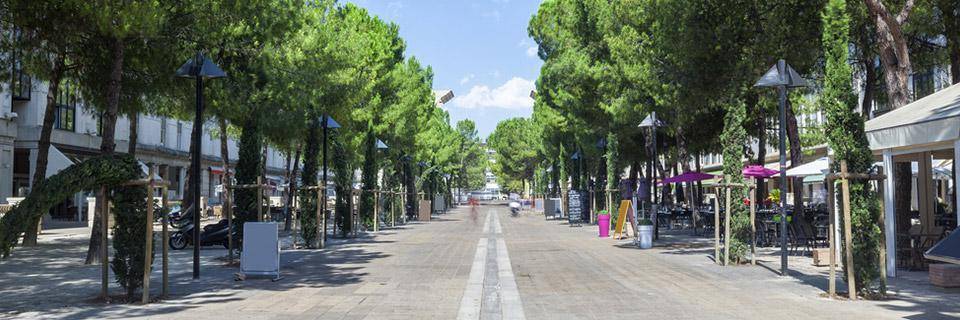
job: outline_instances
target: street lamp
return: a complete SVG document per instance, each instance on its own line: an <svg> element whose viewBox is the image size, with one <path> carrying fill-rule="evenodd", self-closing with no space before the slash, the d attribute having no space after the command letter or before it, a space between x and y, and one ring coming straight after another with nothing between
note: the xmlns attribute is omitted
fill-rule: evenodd
<svg viewBox="0 0 960 320"><path fill-rule="evenodd" d="M786 204L785 190L786 188L786 145L785 141L786 131L786 108L787 90L791 88L797 88L806 86L805 82L794 69L787 64L784 59L780 59L775 66L771 67L756 83L753 87L773 87L777 88L779 99L779 162L781 195L780 200L780 212L781 222L780 226L781 256L781 276L785 276L787 271L788 264L787 259L787 245L786 241L787 227ZM795 199L796 202L802 199Z"/></svg>
<svg viewBox="0 0 960 320"><path fill-rule="evenodd" d="M320 203L323 221L322 222L322 236L321 240L323 244L325 244L327 235L326 216L327 188L328 172L327 157L328 133L329 129L336 129L341 127L330 115L323 114L320 120L323 136L322 168L323 166L322 181L319 191L322 195Z"/></svg>
<svg viewBox="0 0 960 320"><path fill-rule="evenodd" d="M651 178L651 186L652 190L651 199L652 204L651 207L654 226L654 239L658 239L659 233L657 188L656 185L658 152L657 147L657 127L661 126L661 122L657 119L656 112L652 112L642 120L638 127L643 128L649 128L651 132L652 142L652 163L650 172Z"/></svg>
<svg viewBox="0 0 960 320"><path fill-rule="evenodd" d="M184 63L176 72L176 76L182 78L193 78L196 82L196 100L194 124L194 132L202 132L202 120L204 96L203 91L203 80L226 77L226 73L218 66L209 59L203 56L202 52L198 51L195 57ZM200 157L201 143L200 134L192 134L191 143L195 145L191 150L191 169L193 178L191 180L191 189L193 200L193 218L194 222L193 233L194 244L193 251L193 270L192 275L194 279L199 279L200 261L200 214Z"/></svg>

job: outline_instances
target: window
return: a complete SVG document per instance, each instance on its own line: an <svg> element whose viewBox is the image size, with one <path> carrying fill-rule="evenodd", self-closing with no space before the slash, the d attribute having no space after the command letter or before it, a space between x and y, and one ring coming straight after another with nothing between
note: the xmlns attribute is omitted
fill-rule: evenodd
<svg viewBox="0 0 960 320"><path fill-rule="evenodd" d="M23 101L31 99L32 85L31 79L23 69L23 65L21 57L23 52L19 49L15 49L12 53L12 72L11 87L10 87L13 99ZM15 37L19 40L23 38L19 30L15 30Z"/></svg>
<svg viewBox="0 0 960 320"><path fill-rule="evenodd" d="M166 147L167 122L167 118L161 118L160 129L160 144L162 147Z"/></svg>
<svg viewBox="0 0 960 320"><path fill-rule="evenodd" d="M176 148L177 150L181 150L183 123L179 121L177 123L177 143Z"/></svg>
<svg viewBox="0 0 960 320"><path fill-rule="evenodd" d="M97 122L96 127L96 135L100 136L102 135L103 127L103 112L101 111L102 112L98 112L95 116Z"/></svg>
<svg viewBox="0 0 960 320"><path fill-rule="evenodd" d="M77 92L75 87L69 81L63 81L60 86L60 91L56 100L54 115L54 128L56 129L70 131L75 131L75 124L77 104Z"/></svg>
<svg viewBox="0 0 960 320"><path fill-rule="evenodd" d="M913 79L913 86L914 100L919 99L931 94L935 91L935 83L933 73L931 70L926 72L914 74Z"/></svg>

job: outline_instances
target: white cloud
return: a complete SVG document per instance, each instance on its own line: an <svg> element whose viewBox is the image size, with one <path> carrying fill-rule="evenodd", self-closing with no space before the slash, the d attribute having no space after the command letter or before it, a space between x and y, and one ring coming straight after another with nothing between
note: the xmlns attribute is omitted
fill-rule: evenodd
<svg viewBox="0 0 960 320"><path fill-rule="evenodd" d="M536 57L538 53L538 48L533 46L529 47L528 47L526 51L526 55L529 57Z"/></svg>
<svg viewBox="0 0 960 320"><path fill-rule="evenodd" d="M460 85L464 85L471 81L475 76L475 74L469 74L465 76L460 80Z"/></svg>
<svg viewBox="0 0 960 320"><path fill-rule="evenodd" d="M502 85L492 89L485 85L474 85L467 94L463 96L455 98L451 101L455 106L468 109L481 108L527 109L532 108L534 101L530 96L530 92L535 89L535 85L533 81L518 77L513 77Z"/></svg>
<svg viewBox="0 0 960 320"><path fill-rule="evenodd" d="M401 17L401 13L400 11L404 8L404 4L400 1L392 1L394 2L389 2L387 5L387 10L390 11L390 15L392 18L396 19Z"/></svg>

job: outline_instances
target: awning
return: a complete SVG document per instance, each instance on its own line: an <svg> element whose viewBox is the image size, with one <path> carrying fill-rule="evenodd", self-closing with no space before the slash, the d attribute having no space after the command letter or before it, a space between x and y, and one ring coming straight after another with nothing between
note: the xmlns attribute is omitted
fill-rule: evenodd
<svg viewBox="0 0 960 320"><path fill-rule="evenodd" d="M960 137L960 93L960 84L956 84L927 96L907 105L888 112L864 123L870 149L875 150L922 145L951 141Z"/></svg>
<svg viewBox="0 0 960 320"><path fill-rule="evenodd" d="M138 161L139 164L141 168L142 174L145 176L149 174L149 168L144 162L140 161ZM156 180L160 181L164 180L160 177L159 172L159 170L154 172L154 174L153 179Z"/></svg>
<svg viewBox="0 0 960 320"><path fill-rule="evenodd" d="M924 253L924 257L927 259L950 263L956 264L960 264L960 232L954 231L948 236L936 244L930 249Z"/></svg>
<svg viewBox="0 0 960 320"><path fill-rule="evenodd" d="M818 159L787 170L786 175L793 177L804 177L816 175L823 175L829 168L828 159L825 157L823 157Z"/></svg>
<svg viewBox="0 0 960 320"><path fill-rule="evenodd" d="M48 178L69 167L76 163L69 158L53 145L50 145L48 152L48 160L45 173L45 177Z"/></svg>
<svg viewBox="0 0 960 320"><path fill-rule="evenodd" d="M213 174L223 174L224 172L224 170L222 166L211 166L207 168L210 170L209 171ZM231 167L230 172L232 173L236 172Z"/></svg>

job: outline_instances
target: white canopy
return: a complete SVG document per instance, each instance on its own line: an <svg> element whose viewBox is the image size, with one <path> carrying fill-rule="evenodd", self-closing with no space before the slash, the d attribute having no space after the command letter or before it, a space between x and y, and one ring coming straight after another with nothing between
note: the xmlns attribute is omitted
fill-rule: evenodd
<svg viewBox="0 0 960 320"><path fill-rule="evenodd" d="M45 172L45 178L48 178L71 166L76 163L64 154L57 148L55 146L51 145L48 150L48 160Z"/></svg>
<svg viewBox="0 0 960 320"><path fill-rule="evenodd" d="M804 177L823 174L829 169L828 164L828 159L825 157L823 157L808 163L787 170L787 176L798 177Z"/></svg>
<svg viewBox="0 0 960 320"><path fill-rule="evenodd" d="M960 136L960 84L956 84L927 96L907 105L888 112L865 123L865 128L870 147L874 150L914 146L937 143L954 140Z"/></svg>

